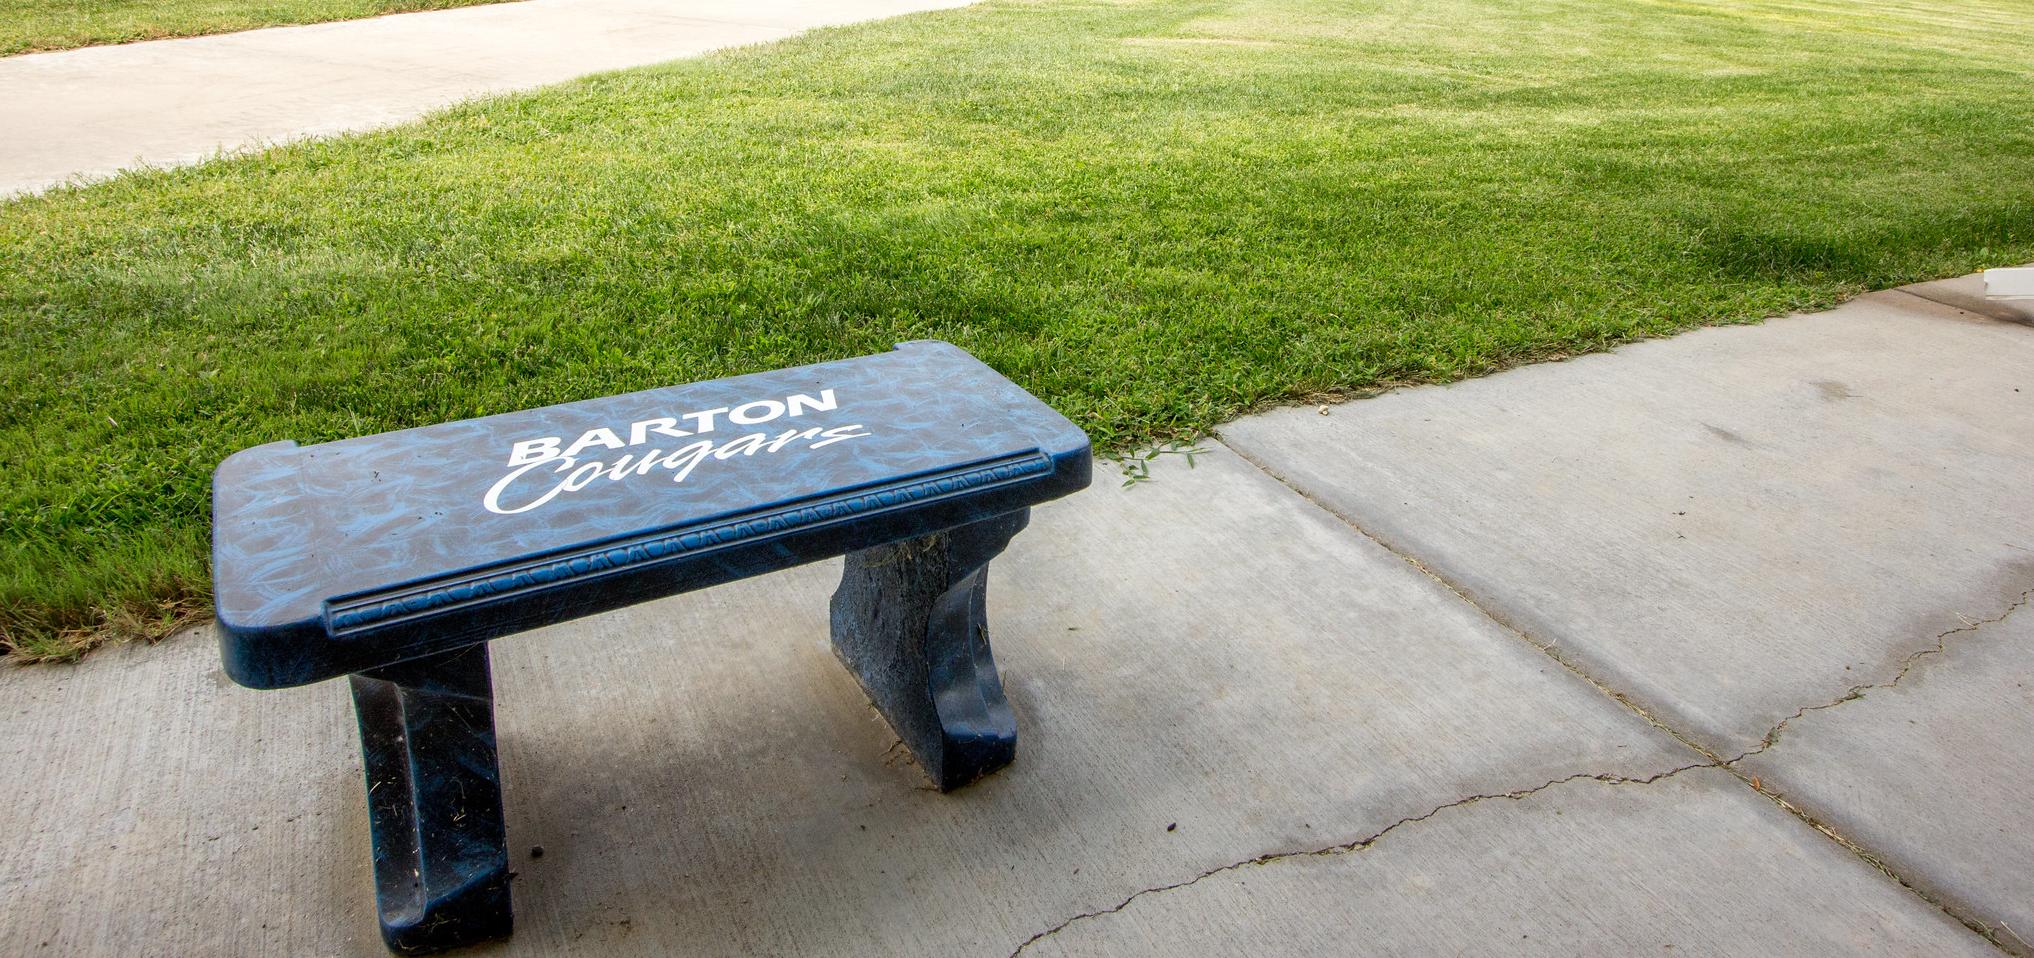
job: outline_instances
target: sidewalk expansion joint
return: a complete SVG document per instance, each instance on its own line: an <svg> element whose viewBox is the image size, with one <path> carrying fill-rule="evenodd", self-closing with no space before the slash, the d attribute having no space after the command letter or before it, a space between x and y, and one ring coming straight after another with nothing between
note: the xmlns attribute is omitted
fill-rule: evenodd
<svg viewBox="0 0 2034 958"><path fill-rule="evenodd" d="M1420 814L1403 818L1359 838L1331 845L1295 851L1274 852L1210 868L1182 881L1140 889L1110 907L1076 915L1032 936L1021 943L1010 953L1010 958L1016 958L1033 945L1077 923L1122 912L1140 899L1189 887L1205 879L1237 870L1305 858L1338 856L1364 851L1399 829L1424 822L1451 810L1493 800L1522 800L1547 789L1578 781L1586 780L1614 786L1640 786L1649 785L1687 771L1720 767L1716 762L1708 761L1678 767L1642 778L1600 773L1578 773L1550 780L1539 785L1503 792L1479 793L1438 805Z"/></svg>
<svg viewBox="0 0 2034 958"><path fill-rule="evenodd" d="M1539 641L1509 619L1484 606L1462 588L1417 557L1367 529L1347 515L1303 489L1275 469L1224 441L1226 448L1315 507L1408 564L1510 634L1543 653L1561 667L1657 729L1704 757L1706 761L1688 768L1715 767L1730 773L1739 781L2002 952L2013 956L2034 956L2034 947L2008 928L2021 947L2010 947L1992 925L1949 905L1938 896L1909 881L1877 855L1788 800L1776 790L1734 765L1771 742L1728 760L1713 749L1658 718L1630 696L1598 679L1561 652L1555 643ZM1891 685L1906 675L1918 658L1941 650L1948 637L2001 621L2028 602L2034 591L2030 589L1999 616L1942 633L1934 650L1923 649L1908 658ZM1828 708L1856 696L1848 696L1818 708ZM1767 734L1773 739L1789 718Z"/></svg>
<svg viewBox="0 0 2034 958"><path fill-rule="evenodd" d="M1660 719L1631 697L1600 680L1574 662L1553 643L1539 641L1515 623L1479 602L1455 583L1406 550L1365 528L1348 516L1289 480L1282 474L1236 447L1223 443L1230 451L1310 504L1412 567L1430 580L1506 632L1542 653L1573 675L1647 723L1715 764L1722 765L1726 761L1721 755Z"/></svg>
<svg viewBox="0 0 2034 958"><path fill-rule="evenodd" d="M1972 315L1969 310L1955 303L1947 302L1932 296L1903 287L1897 287L1891 290L1939 307L1944 307Z"/></svg>

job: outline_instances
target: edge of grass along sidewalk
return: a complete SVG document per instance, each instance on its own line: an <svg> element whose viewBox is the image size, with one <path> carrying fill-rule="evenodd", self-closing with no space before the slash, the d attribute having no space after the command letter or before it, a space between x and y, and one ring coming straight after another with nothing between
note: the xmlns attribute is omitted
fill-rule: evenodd
<svg viewBox="0 0 2034 958"><path fill-rule="evenodd" d="M861 354L919 337L954 341L1068 415L1106 451L1192 436L1245 411L1294 398L1451 380L1709 324L1750 321L1908 282L2034 259L2034 70L2016 39L2034 35L2034 6L1963 1L1889 9L1850 0L1686 6L1638 0L1454 0L1436 3L1305 0L994 0L975 7L872 23L466 105L381 133L299 144L191 168L135 174L0 205L0 456L0 638L19 659L71 658L105 637L156 635L205 610L208 474L231 451L284 438L308 443ZM1988 24L1987 30L1941 30L1944 14Z"/></svg>
<svg viewBox="0 0 2034 958"><path fill-rule="evenodd" d="M508 0L227 0L100 0L91 3L72 0L0 0L0 56L65 50L94 46L218 34L276 26L310 24L494 3Z"/></svg>

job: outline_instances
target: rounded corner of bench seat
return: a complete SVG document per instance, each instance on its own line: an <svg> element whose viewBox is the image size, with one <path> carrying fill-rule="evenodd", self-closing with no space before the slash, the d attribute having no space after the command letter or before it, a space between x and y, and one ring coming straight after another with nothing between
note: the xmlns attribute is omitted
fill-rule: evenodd
<svg viewBox="0 0 2034 958"><path fill-rule="evenodd" d="M1091 473L1094 454L1092 443L1083 434L1082 441L1076 446L1071 448L1059 458L1068 463L1078 463L1082 475L1086 476Z"/></svg>
<svg viewBox="0 0 2034 958"><path fill-rule="evenodd" d="M235 475L256 464L261 460L298 448L298 442L292 439L287 439L244 448L226 456L214 470L214 477L222 477Z"/></svg>
<svg viewBox="0 0 2034 958"><path fill-rule="evenodd" d="M926 338L893 342L890 353L920 354L920 361L938 356L941 360L985 371L1000 378L1001 374L967 349L946 340ZM860 359L872 359L885 354L877 354Z"/></svg>
<svg viewBox="0 0 2034 958"><path fill-rule="evenodd" d="M1091 485L1094 454L1092 442L1087 435L1076 427L1071 429L1067 435L1056 437L1059 441L1050 443L1040 451L1053 461L1055 475L1059 478L1060 484L1068 494Z"/></svg>
<svg viewBox="0 0 2034 958"><path fill-rule="evenodd" d="M308 672L297 655L283 661L274 654L276 650L295 648L301 650L305 642L323 640L322 633L314 637L300 634L306 630L238 622L227 612L222 609L217 615L221 659L224 673L237 684L250 689L272 690L305 684L326 677L319 673Z"/></svg>

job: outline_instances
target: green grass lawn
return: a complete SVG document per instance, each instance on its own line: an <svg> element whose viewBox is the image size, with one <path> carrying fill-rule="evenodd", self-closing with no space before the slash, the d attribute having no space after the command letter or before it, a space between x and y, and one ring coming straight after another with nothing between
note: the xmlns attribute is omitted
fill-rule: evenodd
<svg viewBox="0 0 2034 958"><path fill-rule="evenodd" d="M472 5L496 0L0 0L0 55L225 32L269 26L362 18L386 14Z"/></svg>
<svg viewBox="0 0 2034 958"><path fill-rule="evenodd" d="M1256 405L1310 394L1451 379L1687 328L1828 304L1867 289L2034 258L2034 3L1562 0L994 0L979 7L851 28L459 108L417 125L0 205L0 463L0 632L18 654L65 656L97 636L145 633L205 602L208 471L234 449L284 438L312 442L856 354L927 336L958 342L1074 418L1105 448L1190 435Z"/></svg>

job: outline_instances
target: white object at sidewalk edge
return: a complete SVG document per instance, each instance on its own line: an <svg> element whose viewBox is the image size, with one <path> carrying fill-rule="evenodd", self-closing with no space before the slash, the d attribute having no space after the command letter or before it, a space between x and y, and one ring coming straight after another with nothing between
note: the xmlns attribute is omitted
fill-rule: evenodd
<svg viewBox="0 0 2034 958"><path fill-rule="evenodd" d="M2034 299L2034 267L1986 269L1983 274L1986 299Z"/></svg>

